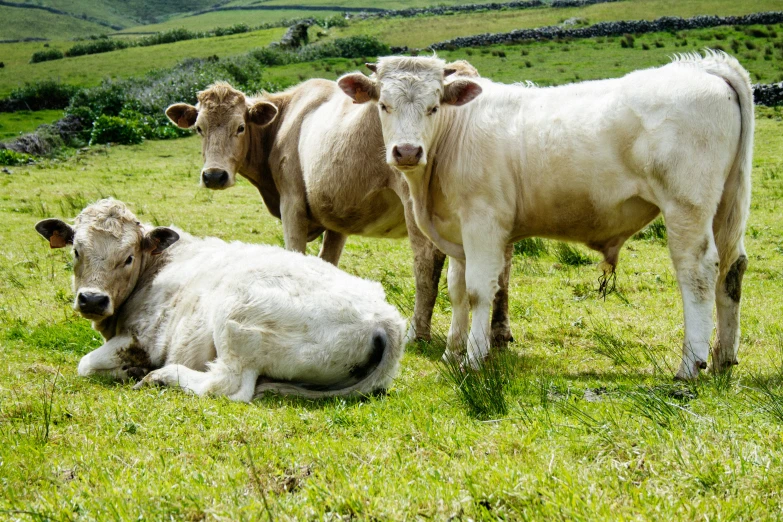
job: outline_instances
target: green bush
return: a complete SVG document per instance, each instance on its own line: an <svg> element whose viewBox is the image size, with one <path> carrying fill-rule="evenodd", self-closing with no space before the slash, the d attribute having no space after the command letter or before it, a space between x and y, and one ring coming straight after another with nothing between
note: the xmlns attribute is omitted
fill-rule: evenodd
<svg viewBox="0 0 783 522"><path fill-rule="evenodd" d="M31 58L30 63L37 63L54 60L62 59L64 56L60 50L56 49L47 49L42 51L38 51L34 53Z"/></svg>
<svg viewBox="0 0 783 522"><path fill-rule="evenodd" d="M129 43L122 40L112 40L105 37L77 44L65 51L65 56L71 57L108 52L129 47Z"/></svg>
<svg viewBox="0 0 783 522"><path fill-rule="evenodd" d="M30 155L13 151L9 149L0 149L0 165L5 165L9 166L22 165L26 164L33 159Z"/></svg>
<svg viewBox="0 0 783 522"><path fill-rule="evenodd" d="M79 89L79 88L52 80L44 80L31 83L27 83L22 87L13 90L9 98L20 102L26 110L62 109L68 106L70 99Z"/></svg>
<svg viewBox="0 0 783 522"><path fill-rule="evenodd" d="M100 115L94 122L89 145L110 143L127 144L140 144L143 140L143 134L137 123L131 120L116 116L112 116Z"/></svg>

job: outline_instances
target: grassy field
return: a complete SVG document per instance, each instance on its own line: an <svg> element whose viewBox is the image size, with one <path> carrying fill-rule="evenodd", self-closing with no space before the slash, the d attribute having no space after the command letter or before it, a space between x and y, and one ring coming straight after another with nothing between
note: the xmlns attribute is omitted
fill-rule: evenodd
<svg viewBox="0 0 783 522"><path fill-rule="evenodd" d="M34 131L40 124L51 123L59 119L63 116L63 111L55 110L44 110L42 111L19 111L12 113L0 113L0 141L8 140L24 133L28 133Z"/></svg>
<svg viewBox="0 0 783 522"><path fill-rule="evenodd" d="M274 23L283 20L297 19L312 16L321 18L339 14L339 11L311 11L282 9L270 11L265 10L251 11L216 11L193 16L187 15L174 17L162 23L132 27L121 32L149 31L154 32L180 28L184 28L194 31L205 31L220 27L225 27L242 23L252 27L267 23Z"/></svg>
<svg viewBox="0 0 783 522"><path fill-rule="evenodd" d="M411 18L373 19L355 22L344 28L338 28L331 32L333 37L361 34L372 34L390 45L405 46L414 48L456 37L486 33L506 32L516 29L554 25L572 17L586 18L589 23L604 21L638 19L653 19L663 15L687 17L703 14L738 15L756 12L783 9L783 3L779 0L755 0L751 2L739 2L732 0L645 0L598 4L580 8L556 9L549 8L485 12L478 15L468 13L443 16L426 16Z"/></svg>
<svg viewBox="0 0 783 522"><path fill-rule="evenodd" d="M4 40L21 39L27 37L53 37L59 39L63 39L103 33L110 29L98 24L63 15L55 14L40 10L0 6L0 20L3 20L3 28L0 38ZM0 47L0 60L3 60L3 53ZM8 44L0 44L4 46Z"/></svg>
<svg viewBox="0 0 783 522"><path fill-rule="evenodd" d="M285 32L286 28L275 28L246 33L207 39L190 40L155 46L130 48L112 52L71 58L34 64L28 63L30 55L36 50L41 48L41 43L7 44L0 44L0 54L7 50L6 66L0 70L0 96L7 96L12 89L30 81L54 78L67 83L83 86L97 85L105 77L127 77L142 74L153 69L169 67L186 58L217 55L223 57L245 53L253 48L265 46L279 39ZM51 44L52 47L68 48L69 43Z"/></svg>
<svg viewBox="0 0 783 522"><path fill-rule="evenodd" d="M44 216L72 217L90 200L111 194L129 203L144 222L176 224L196 234L281 245L282 226L268 215L254 189L244 182L224 193L206 192L195 187L200 163L198 138L95 150L64 162L17 168L0 178L0 241L0 478L3 484L0 506L3 513L29 512L39 519L258 519L267 508L278 519L345 517L385 519L469 517L475 519L684 519L779 518L783 513L779 491L783 481L782 420L767 411L783 397L783 331L779 320L783 287L782 213L783 177L783 122L767 110L758 120L754 177L754 199L747 239L750 267L745 277L741 363L730 380L705 376L690 388L674 387L666 365L675 366L682 336L681 305L664 239L631 240L620 258L618 291L603 301L596 294L598 268L567 266L549 241L547 254L514 257L511 312L515 341L508 356L514 369L508 389L509 413L491 423L473 419L437 368L438 349L424 345L409 348L398 380L388 396L359 401L309 401L268 397L248 406L166 390L132 391L129 386L76 377L78 357L100 344L98 336L70 310L69 253L50 250L31 227ZM350 238L341 264L346 271L382 282L390 298L405 305L413 298L410 251L404 242ZM444 333L450 308L444 290L437 306L435 328ZM756 390L767 385L770 396Z"/></svg>
<svg viewBox="0 0 783 522"><path fill-rule="evenodd" d="M617 77L639 68L661 65L669 62L674 53L699 51L706 47L725 50L736 55L750 72L754 81L767 83L783 81L780 65L783 60L783 23L768 29L763 26L751 26L737 30L731 27L683 31L674 34L666 32L641 35L635 38L633 47L622 47L623 37L580 39L568 41L534 42L516 45L504 45L461 49L453 51L440 51L438 55L448 60L465 59L475 65L482 75L503 82L532 81L542 86L563 84L583 80ZM309 78L322 77L334 79L345 73L358 69L367 72L363 60L330 59L325 61L269 68L264 79L283 85L292 85ZM740 52L734 53L735 46Z"/></svg>

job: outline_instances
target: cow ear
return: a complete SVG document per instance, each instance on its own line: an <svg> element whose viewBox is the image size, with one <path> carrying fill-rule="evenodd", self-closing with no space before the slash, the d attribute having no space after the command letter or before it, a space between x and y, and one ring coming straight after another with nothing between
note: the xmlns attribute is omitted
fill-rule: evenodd
<svg viewBox="0 0 783 522"><path fill-rule="evenodd" d="M142 241L142 250L149 252L153 256L158 255L177 241L180 237L178 233L171 229L164 227L156 227L145 235Z"/></svg>
<svg viewBox="0 0 783 522"><path fill-rule="evenodd" d="M168 107L165 112L169 119L180 128L187 129L195 125L198 114L198 110L194 106L183 103L175 104Z"/></svg>
<svg viewBox="0 0 783 522"><path fill-rule="evenodd" d="M444 69L444 77L450 76L451 75L458 71L457 70L456 68L448 68Z"/></svg>
<svg viewBox="0 0 783 522"><path fill-rule="evenodd" d="M375 63L365 63L365 66L370 70L375 73L377 73L377 64Z"/></svg>
<svg viewBox="0 0 783 522"><path fill-rule="evenodd" d="M272 122L276 117L278 113L278 109L274 104L264 101L257 102L248 109L247 117L250 122L260 126L265 126Z"/></svg>
<svg viewBox="0 0 783 522"><path fill-rule="evenodd" d="M42 236L49 241L50 248L62 248L69 244L73 243L74 232L71 226L59 219L47 219L38 222L35 226L36 231Z"/></svg>
<svg viewBox="0 0 783 522"><path fill-rule="evenodd" d="M360 73L352 73L341 77L337 82L339 87L350 97L354 100L354 103L359 104L373 100L377 101L379 96L376 84L371 79Z"/></svg>
<svg viewBox="0 0 783 522"><path fill-rule="evenodd" d="M465 79L457 79L445 85L442 101L444 103L458 106L466 104L478 96L482 91L481 87L475 82Z"/></svg>

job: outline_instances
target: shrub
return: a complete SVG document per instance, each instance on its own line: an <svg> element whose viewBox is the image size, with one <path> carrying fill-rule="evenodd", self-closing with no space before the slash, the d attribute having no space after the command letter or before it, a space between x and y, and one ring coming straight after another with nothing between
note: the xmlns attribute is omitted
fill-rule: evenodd
<svg viewBox="0 0 783 522"><path fill-rule="evenodd" d="M213 34L216 36L222 36L245 33L250 31L251 29L248 25L240 23L227 27L219 27L213 30Z"/></svg>
<svg viewBox="0 0 783 522"><path fill-rule="evenodd" d="M756 45L753 41L749 40L745 40L744 45L745 43L745 47L749 50L754 50L758 47Z"/></svg>
<svg viewBox="0 0 783 522"><path fill-rule="evenodd" d="M14 166L18 165L22 165L26 164L33 159L30 155L18 152L8 149L0 149L0 165Z"/></svg>
<svg viewBox="0 0 783 522"><path fill-rule="evenodd" d="M644 43L642 45L642 49L645 50L650 50L650 46L648 44Z"/></svg>
<svg viewBox="0 0 783 522"><path fill-rule="evenodd" d="M71 85L63 84L53 80L45 80L31 83L27 83L22 87L13 90L9 98L19 103L23 108L34 111L48 109L62 109L68 106L70 99L79 89Z"/></svg>
<svg viewBox="0 0 783 522"><path fill-rule="evenodd" d="M64 56L60 50L56 49L49 49L41 51L34 52L31 58L30 63L36 63L54 60L62 59Z"/></svg>
<svg viewBox="0 0 783 522"><path fill-rule="evenodd" d="M172 43L201 37L202 33L195 33L183 28L178 28L156 33L152 35L145 36L136 41L136 45L141 46L149 46ZM227 31L231 28L226 28L221 30ZM229 35L233 33L225 33Z"/></svg>
<svg viewBox="0 0 783 522"><path fill-rule="evenodd" d="M143 140L143 135L141 130L135 122L116 116L112 116L100 115L94 122L89 145L110 143L127 144L140 144Z"/></svg>
<svg viewBox="0 0 783 522"><path fill-rule="evenodd" d="M109 52L129 47L129 43L122 40L112 40L105 37L104 37L77 44L65 51L65 56L71 57Z"/></svg>
<svg viewBox="0 0 783 522"><path fill-rule="evenodd" d="M635 39L633 35L629 34L624 34L620 41L620 43L622 48L633 48L635 43Z"/></svg>

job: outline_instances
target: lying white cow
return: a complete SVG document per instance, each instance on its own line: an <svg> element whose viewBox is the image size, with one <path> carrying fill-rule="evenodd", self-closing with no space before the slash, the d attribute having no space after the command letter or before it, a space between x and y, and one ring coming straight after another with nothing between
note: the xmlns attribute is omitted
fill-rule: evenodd
<svg viewBox="0 0 783 522"><path fill-rule="evenodd" d="M137 386L150 383L180 387L196 394L225 395L234 400L247 401L266 390L312 398L367 393L388 387L396 373L403 350L404 322L397 310L386 302L382 286L347 274L325 261L269 246L228 243L215 238L198 239L179 230L141 225L123 203L108 198L86 207L76 219L74 228L56 218L38 222L36 229L55 249L73 244L75 309L91 321L107 342L80 360L79 375L105 374L121 379L146 375Z"/></svg>
<svg viewBox="0 0 783 522"><path fill-rule="evenodd" d="M372 99L378 104L388 163L401 171L410 185L417 225L440 249L453 257L449 267L449 289L454 310L448 344L452 350L462 349L470 310L474 313L468 341L469 358L474 365L488 353L487 325L490 305L503 264L506 244L532 235L581 242L601 252L613 272L622 243L662 212L666 222L669 246L684 303L685 337L678 378L694 378L707 364L713 327L712 311L717 299L718 335L713 351L713 368L719 371L737 363L741 282L747 263L743 238L749 207L755 108L748 74L733 57L710 51L704 56L686 55L665 66L631 73L623 78L544 88L500 84L484 79L457 78L447 83L442 59L391 57L379 60L376 80L357 73L344 76L337 83L358 103Z"/></svg>

